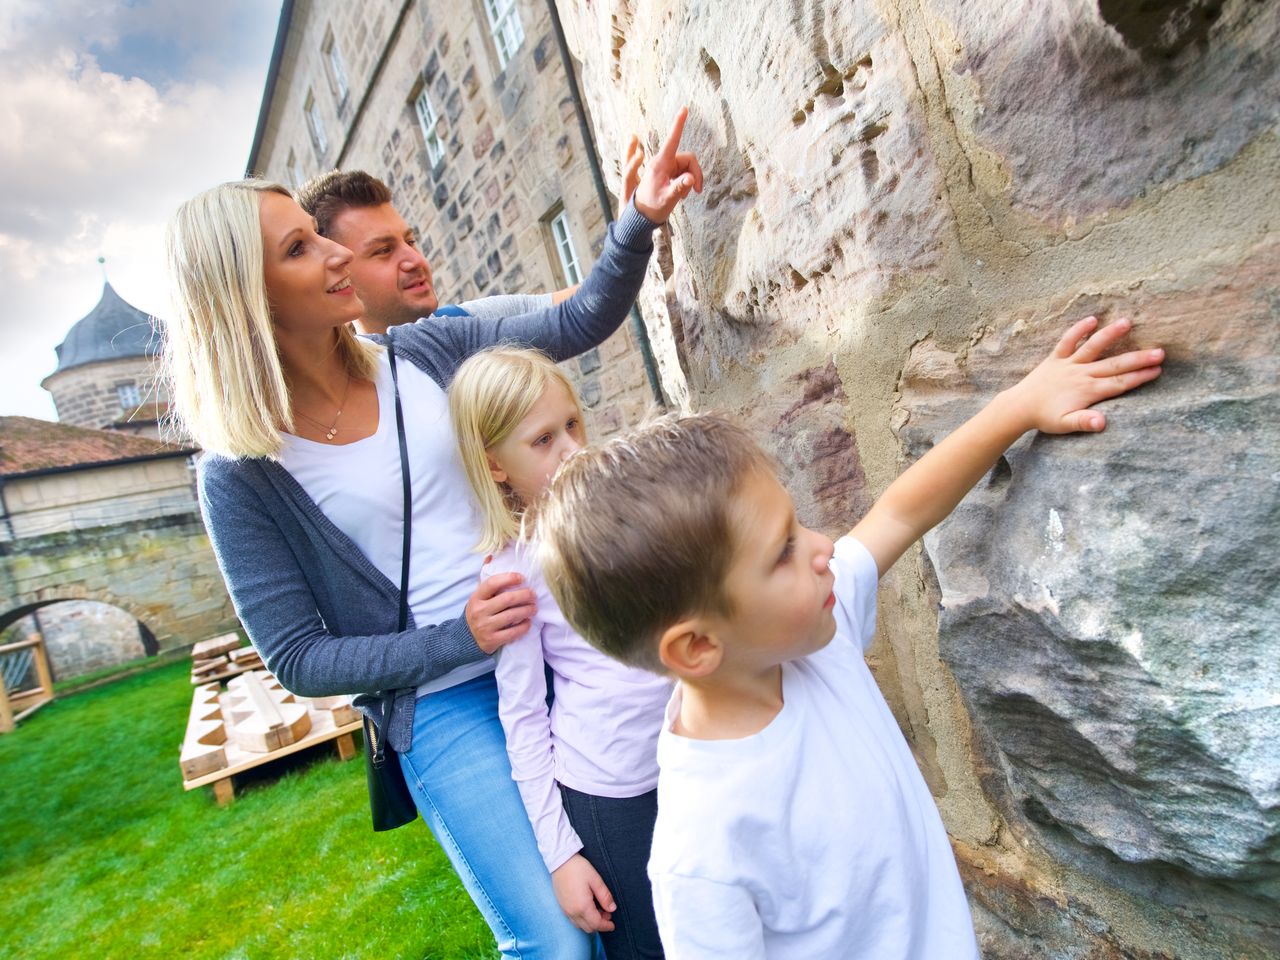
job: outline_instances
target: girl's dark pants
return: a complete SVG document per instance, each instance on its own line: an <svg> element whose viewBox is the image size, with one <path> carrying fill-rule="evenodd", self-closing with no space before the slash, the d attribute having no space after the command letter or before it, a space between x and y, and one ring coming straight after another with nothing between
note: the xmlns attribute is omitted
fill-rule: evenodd
<svg viewBox="0 0 1280 960"><path fill-rule="evenodd" d="M562 799L570 822L584 844L583 855L598 871L614 898L617 908L612 915L615 931L600 934L608 960L660 960L664 956L658 933L647 869L657 809L657 789L633 798L605 798L582 793L561 785Z"/></svg>

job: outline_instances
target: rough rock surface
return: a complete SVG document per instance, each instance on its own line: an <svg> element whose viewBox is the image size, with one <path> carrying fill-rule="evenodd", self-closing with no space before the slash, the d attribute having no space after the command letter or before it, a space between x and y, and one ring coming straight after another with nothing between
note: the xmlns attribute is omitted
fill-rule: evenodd
<svg viewBox="0 0 1280 960"><path fill-rule="evenodd" d="M841 534L902 467L1035 362L1071 320L1090 312L1136 319L1135 344L1164 344L1170 356L1161 382L1107 406L1111 426L1102 436L1023 439L948 523L884 578L873 665L954 836L985 954L994 957L1256 957L1280 955L1280 568L1274 543L1280 519L1277 348L1280 246L1280 4L1250 0L1060 0L1015 4L920 0L837 3L581 0L559 4L605 157L637 129L654 148L680 103L692 108L685 139L707 171L707 192L683 205L662 237L642 303L667 395L681 406L732 410L770 440L805 521Z"/></svg>

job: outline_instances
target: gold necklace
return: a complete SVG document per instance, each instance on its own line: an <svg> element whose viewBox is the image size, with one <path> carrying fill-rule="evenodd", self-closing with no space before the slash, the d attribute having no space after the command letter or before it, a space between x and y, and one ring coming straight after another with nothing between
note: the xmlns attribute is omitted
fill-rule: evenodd
<svg viewBox="0 0 1280 960"><path fill-rule="evenodd" d="M293 410L295 413L324 430L326 441L333 441L338 431L338 422L343 412L348 394L352 377L349 372L342 400L340 404L332 424L326 425L322 422L297 409Z"/></svg>

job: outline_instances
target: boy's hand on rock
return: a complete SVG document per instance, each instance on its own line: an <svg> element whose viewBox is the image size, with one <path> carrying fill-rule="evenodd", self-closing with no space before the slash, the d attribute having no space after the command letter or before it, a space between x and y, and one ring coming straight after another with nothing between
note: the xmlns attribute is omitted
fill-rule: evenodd
<svg viewBox="0 0 1280 960"><path fill-rule="evenodd" d="M1104 353L1130 331L1132 324L1128 319L1119 319L1098 330L1098 318L1090 316L1074 324L1061 339L1049 356L1009 392L1028 419L1026 426L1048 433L1099 432L1106 427L1106 414L1089 408L1096 403L1125 393L1161 375L1164 351L1159 348L1134 351L1101 359Z"/></svg>
<svg viewBox="0 0 1280 960"><path fill-rule="evenodd" d="M682 107L675 118L671 131L644 173L634 193L636 210L655 223L665 223L677 204L691 190L701 192L703 185L703 175L696 157L691 152L677 152L688 112L687 107Z"/></svg>

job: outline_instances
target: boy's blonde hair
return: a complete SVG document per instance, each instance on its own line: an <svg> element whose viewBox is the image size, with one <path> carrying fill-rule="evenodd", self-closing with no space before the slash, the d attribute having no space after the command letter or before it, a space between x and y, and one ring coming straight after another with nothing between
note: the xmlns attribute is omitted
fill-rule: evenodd
<svg viewBox="0 0 1280 960"><path fill-rule="evenodd" d="M494 552L518 536L525 505L520 503L509 486L494 481L488 466L487 450L507 437L520 423L551 383L561 384L580 411L581 404L569 379L550 357L538 350L499 345L474 354L459 367L448 389L450 415L465 473L480 505L483 534L475 550L484 553Z"/></svg>
<svg viewBox="0 0 1280 960"><path fill-rule="evenodd" d="M283 185L250 178L223 184L203 192L181 205L168 225L165 244L178 314L166 325L164 367L178 424L201 448L233 457L277 457L282 445L281 430L294 430L289 391L278 353L264 276L263 244L259 208L262 194L273 193L293 197ZM346 324L335 329L335 346L352 378L372 380L376 371L375 346L357 340Z"/></svg>
<svg viewBox="0 0 1280 960"><path fill-rule="evenodd" d="M772 461L743 428L715 415L678 416L670 414L567 459L537 505L535 527L540 543L538 558L549 587L569 623L599 651L630 665L666 674L657 652L662 632L685 617L702 613L733 614L724 585L735 551L733 503L735 493L756 470L774 471Z"/></svg>

